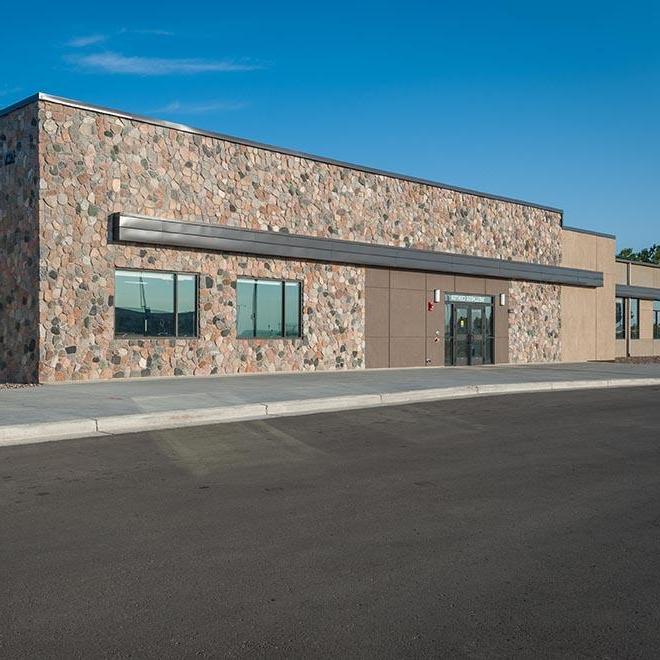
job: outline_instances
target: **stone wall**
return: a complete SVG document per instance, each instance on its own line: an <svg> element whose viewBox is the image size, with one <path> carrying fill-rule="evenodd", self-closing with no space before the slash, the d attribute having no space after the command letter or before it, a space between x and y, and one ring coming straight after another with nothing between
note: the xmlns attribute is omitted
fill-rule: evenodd
<svg viewBox="0 0 660 660"><path fill-rule="evenodd" d="M42 259L49 272L41 280L42 380L93 378L112 376L223 373L249 370L355 368L364 365L364 269L241 257L209 253L108 244L108 215L114 212L356 240L558 265L561 261L560 214L359 171L142 122L46 102L40 102L41 198L40 202ZM197 340L114 340L113 273L115 267L198 271L201 277L200 310L201 337ZM246 342L236 339L232 284L237 276L253 274L304 279L304 339L297 341ZM517 340L516 360L554 359L554 351L536 338L527 342L522 334ZM543 306L552 307L556 287L540 287ZM523 316L523 299L512 297L514 315ZM538 316L525 318L542 334Z"/></svg>
<svg viewBox="0 0 660 660"><path fill-rule="evenodd" d="M37 107L36 102L0 118L0 382L33 382L37 379L38 361L39 234L38 229L38 136Z"/></svg>
<svg viewBox="0 0 660 660"><path fill-rule="evenodd" d="M559 362L561 357L561 286L512 281L509 296L509 361L515 364L544 362Z"/></svg>

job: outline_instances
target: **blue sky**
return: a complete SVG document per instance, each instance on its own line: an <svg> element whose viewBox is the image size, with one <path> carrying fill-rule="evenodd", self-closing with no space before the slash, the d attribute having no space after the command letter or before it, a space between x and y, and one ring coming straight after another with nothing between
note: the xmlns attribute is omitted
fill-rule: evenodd
<svg viewBox="0 0 660 660"><path fill-rule="evenodd" d="M660 240L660 2L632 0L626 3L565 1L381 2L139 2L7 2L2 14L0 107L39 90L359 163L564 208L566 224L618 234L620 246L642 247Z"/></svg>

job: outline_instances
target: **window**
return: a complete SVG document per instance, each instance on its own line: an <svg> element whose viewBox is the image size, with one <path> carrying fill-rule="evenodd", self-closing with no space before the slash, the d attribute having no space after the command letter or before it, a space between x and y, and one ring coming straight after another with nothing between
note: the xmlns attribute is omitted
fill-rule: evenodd
<svg viewBox="0 0 660 660"><path fill-rule="evenodd" d="M115 336L122 337L140 336L147 337L197 337L197 275L147 271L130 271L116 270L115 275Z"/></svg>
<svg viewBox="0 0 660 660"><path fill-rule="evenodd" d="M639 312L640 304L638 299L629 299L630 315L630 339L639 339L640 335Z"/></svg>
<svg viewBox="0 0 660 660"><path fill-rule="evenodd" d="M654 339L660 339L660 301L655 301L653 309L653 319L654 323L653 330L653 335Z"/></svg>
<svg viewBox="0 0 660 660"><path fill-rule="evenodd" d="M625 317L625 302L623 298L616 298L616 312L615 316L616 320L616 339L620 339L622 340L626 338Z"/></svg>
<svg viewBox="0 0 660 660"><path fill-rule="evenodd" d="M237 337L242 338L260 338L301 337L300 313L301 305L301 286L299 282L268 280L239 279L236 284L237 300Z"/></svg>

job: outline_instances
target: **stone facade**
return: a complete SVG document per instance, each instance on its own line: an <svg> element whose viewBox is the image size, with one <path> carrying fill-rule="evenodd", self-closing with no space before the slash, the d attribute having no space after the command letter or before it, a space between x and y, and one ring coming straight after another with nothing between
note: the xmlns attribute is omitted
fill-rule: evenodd
<svg viewBox="0 0 660 660"><path fill-rule="evenodd" d="M509 292L509 361L514 364L552 362L561 361L561 287L520 281L512 281Z"/></svg>
<svg viewBox="0 0 660 660"><path fill-rule="evenodd" d="M19 109L0 118L0 381L34 382L38 375L38 354L39 241L38 218L38 131L37 108L34 104Z"/></svg>
<svg viewBox="0 0 660 660"><path fill-rule="evenodd" d="M39 232L41 271L39 298L39 379L44 381L151 375L200 374L282 370L357 368L364 367L364 268L120 244L110 242L108 217L113 212L411 247L555 265L561 264L560 213L353 169L123 117L42 100L29 107L34 114L38 104L40 181ZM114 339L114 267L195 272L200 276L200 337L194 340L146 339ZM235 279L240 275L290 278L304 282L302 340L240 340L236 338ZM540 285L515 285L510 301L512 322L520 320L526 327L511 331L513 362L557 360L559 339L559 288ZM526 311L528 293L542 314Z"/></svg>

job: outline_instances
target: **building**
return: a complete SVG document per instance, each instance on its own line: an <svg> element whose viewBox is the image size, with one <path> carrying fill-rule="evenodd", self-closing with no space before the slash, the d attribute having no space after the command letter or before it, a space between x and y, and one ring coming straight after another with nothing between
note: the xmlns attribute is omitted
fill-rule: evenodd
<svg viewBox="0 0 660 660"><path fill-rule="evenodd" d="M660 354L660 269L615 261L615 237L565 227L561 210L344 163L38 93L0 113L0 380L44 382L121 377L191 375L286 370L323 370L432 365L610 360L618 356Z"/></svg>

